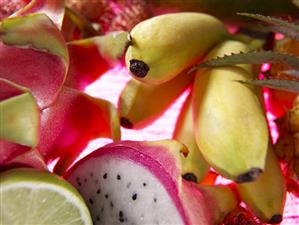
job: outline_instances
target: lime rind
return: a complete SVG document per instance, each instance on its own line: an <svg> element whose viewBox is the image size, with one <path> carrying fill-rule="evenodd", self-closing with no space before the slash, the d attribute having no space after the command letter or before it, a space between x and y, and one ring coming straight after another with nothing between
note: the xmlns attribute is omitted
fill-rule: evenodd
<svg viewBox="0 0 299 225"><path fill-rule="evenodd" d="M74 187L66 181L55 175L47 172L43 172L32 169L14 169L0 174L0 194L1 200L0 209L1 215L0 224L12 223L8 220L14 218L13 224L17 223L22 224L36 223L41 224L82 224L86 225L92 224L91 216L83 199ZM12 204L6 204L10 202Z"/></svg>

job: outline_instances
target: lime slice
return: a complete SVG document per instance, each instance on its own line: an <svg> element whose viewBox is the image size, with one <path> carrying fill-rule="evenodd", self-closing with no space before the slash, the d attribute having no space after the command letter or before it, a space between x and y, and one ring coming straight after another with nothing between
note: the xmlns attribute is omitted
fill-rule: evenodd
<svg viewBox="0 0 299 225"><path fill-rule="evenodd" d="M46 172L42 172L35 169L23 168L19 168L0 173L0 225L15 225L19 224L26 225L41 225L45 224L50 225L86 225L92 224L91 216L83 199L77 190L69 183L56 175Z"/></svg>

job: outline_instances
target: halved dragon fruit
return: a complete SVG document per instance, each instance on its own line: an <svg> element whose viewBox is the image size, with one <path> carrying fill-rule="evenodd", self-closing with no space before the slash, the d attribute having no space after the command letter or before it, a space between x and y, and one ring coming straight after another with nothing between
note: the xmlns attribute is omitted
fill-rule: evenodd
<svg viewBox="0 0 299 225"><path fill-rule="evenodd" d="M81 193L88 205L93 218L94 224L196 224L216 224L230 211L235 207L236 201L231 191L227 188L219 189L220 192L215 191L214 194L207 194L206 190L200 188L197 184L182 180L181 176L180 159L186 148L178 142L169 140L162 140L164 141L144 142L124 141L107 145L81 160L70 169L65 176ZM217 204L216 196L224 198L220 200L225 203ZM212 203L212 207L207 205Z"/></svg>

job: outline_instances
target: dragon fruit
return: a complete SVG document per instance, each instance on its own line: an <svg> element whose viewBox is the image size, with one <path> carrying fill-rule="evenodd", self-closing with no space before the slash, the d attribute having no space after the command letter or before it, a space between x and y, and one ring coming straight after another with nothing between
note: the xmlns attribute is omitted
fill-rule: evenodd
<svg viewBox="0 0 299 225"><path fill-rule="evenodd" d="M44 110L43 109L41 120L41 138L37 147L47 162L57 158L59 159L53 171L58 174L62 174L77 157L87 145L89 141L95 138L102 137L110 138L116 141L120 140L120 127L116 109L111 103L105 100L92 97L80 91L66 87L63 87L55 103L50 107Z"/></svg>
<svg viewBox="0 0 299 225"><path fill-rule="evenodd" d="M0 20L1 20L9 16L18 10L23 7L27 4L28 0L1 0L0 3Z"/></svg>
<svg viewBox="0 0 299 225"><path fill-rule="evenodd" d="M27 4L23 7L21 8L9 17L26 16L33 13L46 14L55 24L59 29L61 28L64 15L65 11L65 4L64 0L24 0Z"/></svg>
<svg viewBox="0 0 299 225"><path fill-rule="evenodd" d="M129 41L128 36L128 32L122 31L117 32L111 32L105 35L101 35L94 37L68 42L67 45L70 58L70 63L65 85L69 87L75 88L80 90L84 90L86 86L93 82L119 62L124 53Z"/></svg>
<svg viewBox="0 0 299 225"><path fill-rule="evenodd" d="M95 224L207 224L216 224L220 222L228 212L232 210L236 205L236 200L232 192L229 188L225 187L210 192L194 183L183 180L181 176L181 161L182 153L186 153L186 148L178 142L171 140L164 140L152 142L142 142L126 141L118 142L107 145L92 153L78 162L63 176L70 181L79 191L85 199L89 207ZM222 201L216 201L215 196L220 197ZM206 204L208 201L210 205Z"/></svg>
<svg viewBox="0 0 299 225"><path fill-rule="evenodd" d="M113 31L130 31L135 25L143 20L148 18L153 15L150 5L147 1L143 0L92 0L94 1L86 0L66 0L66 5L73 10L78 13L82 15L90 21L100 26L102 30L105 33Z"/></svg>
<svg viewBox="0 0 299 225"><path fill-rule="evenodd" d="M41 169L47 169L46 164L54 160L58 159L54 172L61 174L67 168L86 146L90 140L100 137L110 138L116 140L120 140L120 132L119 121L115 107L105 100L93 98L77 90L70 88L70 86L81 87L94 80L103 72L111 67L123 53L127 42L127 32L120 32L70 43L66 43L61 31L61 25L64 14L64 0L32 0L26 5L11 15L0 22L0 111L2 112L0 120L1 127L0 136L0 170L5 170L12 167L25 166L35 167ZM94 55L89 55L91 48Z"/></svg>
<svg viewBox="0 0 299 225"><path fill-rule="evenodd" d="M32 95L36 98L40 109L44 109L54 102L64 82L68 68L69 60L68 50L61 34L57 28L46 14L31 14L25 17L15 17L1 21L0 26L0 77L6 79L31 89ZM36 61L37 63L32 63Z"/></svg>

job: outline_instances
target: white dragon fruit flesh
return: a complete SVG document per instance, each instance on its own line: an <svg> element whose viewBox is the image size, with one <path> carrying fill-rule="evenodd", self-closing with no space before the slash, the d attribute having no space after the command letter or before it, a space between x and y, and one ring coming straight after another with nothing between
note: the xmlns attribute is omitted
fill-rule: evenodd
<svg viewBox="0 0 299 225"><path fill-rule="evenodd" d="M181 179L181 173L180 162L181 152L185 150L185 147L176 141L164 140L165 141L145 142L124 141L107 145L97 150L79 161L66 173L65 178L69 180L80 192L86 201L93 217L94 224L127 224L131 225L150 224L152 225L157 224L214 224L212 213L206 203L207 200L201 190L193 183Z"/></svg>

